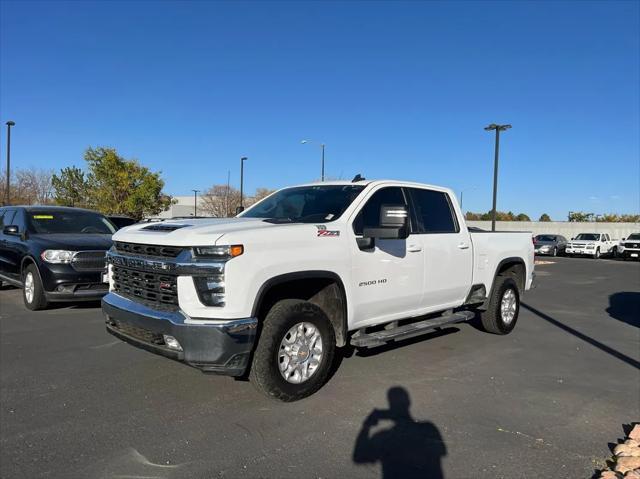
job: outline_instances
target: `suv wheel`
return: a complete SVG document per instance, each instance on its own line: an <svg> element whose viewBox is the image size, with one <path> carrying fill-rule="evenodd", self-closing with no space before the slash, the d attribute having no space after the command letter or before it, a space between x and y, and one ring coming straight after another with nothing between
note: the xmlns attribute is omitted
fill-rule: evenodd
<svg viewBox="0 0 640 479"><path fill-rule="evenodd" d="M593 256L594 259L599 259L600 257L600 248L598 247L595 252Z"/></svg>
<svg viewBox="0 0 640 479"><path fill-rule="evenodd" d="M488 308L481 316L482 324L485 330L490 333L503 335L511 332L514 328L518 318L520 305L520 299L517 285L513 279L505 276L497 276L494 288L489 304Z"/></svg>
<svg viewBox="0 0 640 479"><path fill-rule="evenodd" d="M332 325L323 310L316 305L302 300L286 299L278 302L271 308L264 321L253 359L249 377L253 385L262 393L272 398L287 402L295 401L308 396L320 389L327 379L332 364L335 351L335 335Z"/></svg>
<svg viewBox="0 0 640 479"><path fill-rule="evenodd" d="M31 264L24 269L23 282L23 299L26 307L31 310L38 310L45 309L48 305L38 271L36 265Z"/></svg>

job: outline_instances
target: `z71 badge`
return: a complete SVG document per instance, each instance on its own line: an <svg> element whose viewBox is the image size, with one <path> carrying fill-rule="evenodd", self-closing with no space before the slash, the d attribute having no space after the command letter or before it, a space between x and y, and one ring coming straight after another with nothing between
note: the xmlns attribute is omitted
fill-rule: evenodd
<svg viewBox="0 0 640 479"><path fill-rule="evenodd" d="M325 225L316 225L317 231L317 236L320 237L337 237L340 235L340 231L336 230L327 230Z"/></svg>

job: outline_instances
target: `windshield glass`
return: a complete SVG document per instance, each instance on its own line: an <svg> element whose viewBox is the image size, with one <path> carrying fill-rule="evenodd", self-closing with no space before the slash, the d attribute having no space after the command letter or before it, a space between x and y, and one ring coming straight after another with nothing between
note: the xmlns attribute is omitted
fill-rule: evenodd
<svg viewBox="0 0 640 479"><path fill-rule="evenodd" d="M346 209L365 187L361 185L315 185L311 186L297 187L280 190L244 212L239 216L246 218L265 218L295 222L329 222L338 219Z"/></svg>
<svg viewBox="0 0 640 479"><path fill-rule="evenodd" d="M640 240L640 233L636 233L629 235L627 239L630 240Z"/></svg>
<svg viewBox="0 0 640 479"><path fill-rule="evenodd" d="M30 233L39 234L112 234L116 231L113 226L106 218L99 214L85 211L59 210L46 210L42 211L28 211L29 225Z"/></svg>
<svg viewBox="0 0 640 479"><path fill-rule="evenodd" d="M555 241L555 236L547 235L539 235L535 237L536 241L545 242L551 242Z"/></svg>
<svg viewBox="0 0 640 479"><path fill-rule="evenodd" d="M601 238L599 234L580 234L574 239L579 240L593 241L597 241Z"/></svg>

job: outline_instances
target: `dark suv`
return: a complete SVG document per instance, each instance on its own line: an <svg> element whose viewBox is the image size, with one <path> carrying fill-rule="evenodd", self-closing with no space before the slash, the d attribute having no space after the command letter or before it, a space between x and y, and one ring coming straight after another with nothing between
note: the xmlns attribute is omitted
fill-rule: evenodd
<svg viewBox="0 0 640 479"><path fill-rule="evenodd" d="M45 206L8 206L0 208L0 281L23 288L23 296L26 307L32 310L45 309L50 301L97 300L107 293L108 285L102 281L105 268L105 254L112 244L111 236L117 230L110 221L97 212L76 208Z"/></svg>

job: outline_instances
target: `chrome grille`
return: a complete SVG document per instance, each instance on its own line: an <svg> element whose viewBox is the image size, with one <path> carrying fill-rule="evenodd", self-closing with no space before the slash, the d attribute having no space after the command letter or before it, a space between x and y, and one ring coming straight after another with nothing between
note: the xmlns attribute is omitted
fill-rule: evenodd
<svg viewBox="0 0 640 479"><path fill-rule="evenodd" d="M113 290L117 293L125 297L148 304L151 307L159 309L178 309L177 286L177 276L164 273L148 272L120 266L112 265L112 277L114 284Z"/></svg>
<svg viewBox="0 0 640 479"><path fill-rule="evenodd" d="M77 271L83 272L96 271L104 271L106 264L106 251L80 251L75 254L71 262L71 266Z"/></svg>

